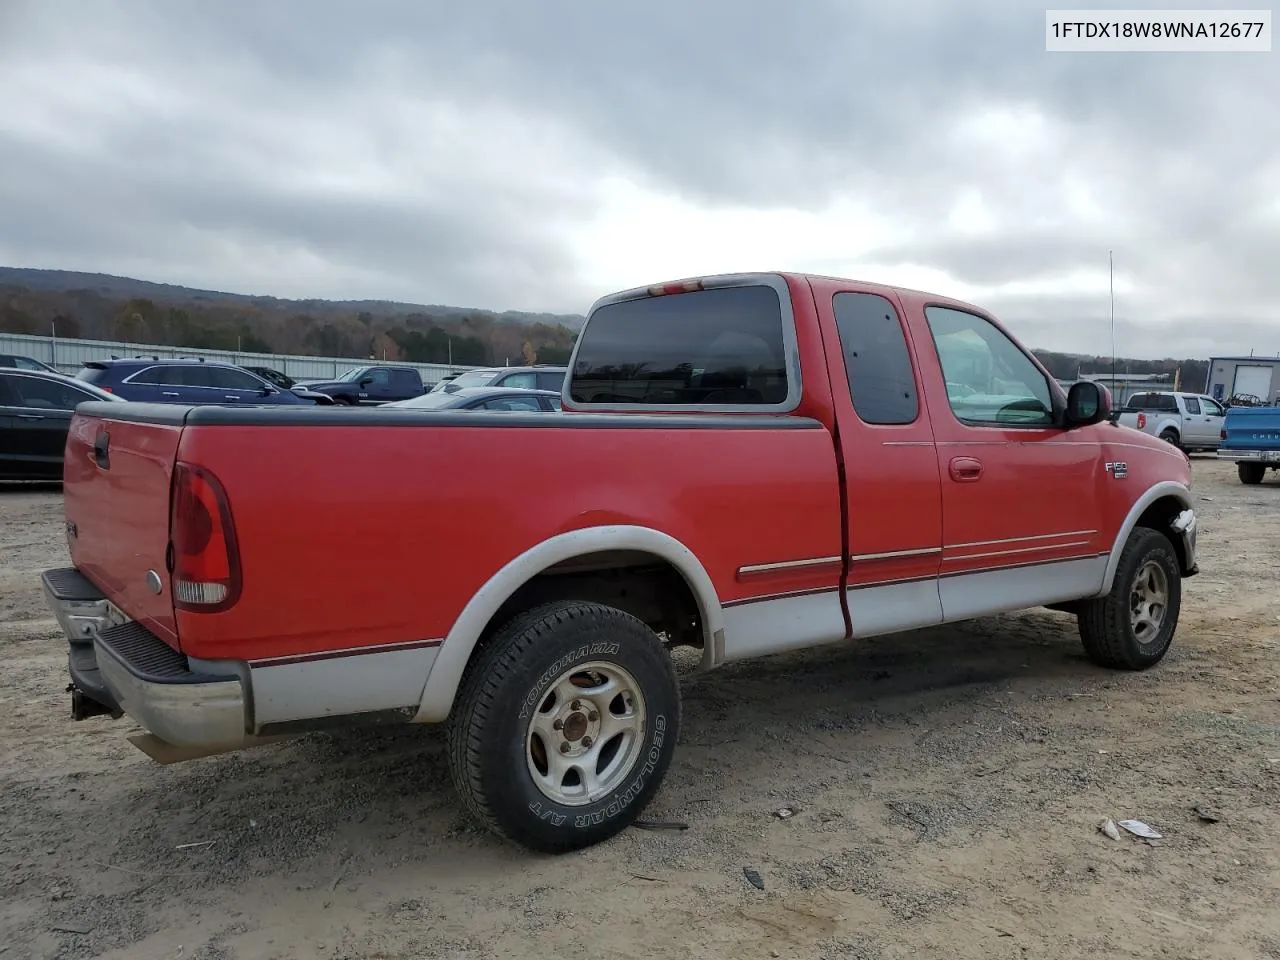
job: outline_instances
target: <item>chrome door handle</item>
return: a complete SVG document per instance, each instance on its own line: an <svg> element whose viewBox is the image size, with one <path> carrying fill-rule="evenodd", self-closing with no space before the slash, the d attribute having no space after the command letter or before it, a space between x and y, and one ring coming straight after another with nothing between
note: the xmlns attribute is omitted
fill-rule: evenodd
<svg viewBox="0 0 1280 960"><path fill-rule="evenodd" d="M239 399L239 397L235 395L224 395L224 399L228 400L235 401Z"/></svg>
<svg viewBox="0 0 1280 960"><path fill-rule="evenodd" d="M35 415L19 414L18 419L24 420L35 421L39 421L45 419L43 415Z"/></svg>
<svg viewBox="0 0 1280 960"><path fill-rule="evenodd" d="M180 396L180 394L176 392L162 392L162 396L171 397L175 397L175 398Z"/></svg>

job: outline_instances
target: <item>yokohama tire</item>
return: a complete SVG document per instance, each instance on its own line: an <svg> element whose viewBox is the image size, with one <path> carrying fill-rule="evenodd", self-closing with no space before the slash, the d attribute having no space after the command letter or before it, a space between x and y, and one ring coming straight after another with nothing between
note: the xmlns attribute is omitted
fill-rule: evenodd
<svg viewBox="0 0 1280 960"><path fill-rule="evenodd" d="M449 756L452 780L468 811L477 821L510 841L539 852L567 852L601 842L620 832L643 810L661 784L675 748L680 725L680 693L673 665L659 638L640 620L615 608L593 603L558 601L521 614L499 629L469 666L449 723ZM599 791L584 797L592 777Z"/></svg>
<svg viewBox="0 0 1280 960"><path fill-rule="evenodd" d="M1239 479L1243 484L1250 485L1260 484L1264 480L1267 468L1264 464L1258 463L1238 463L1237 466Z"/></svg>
<svg viewBox="0 0 1280 960"><path fill-rule="evenodd" d="M1170 540L1159 532L1145 527L1135 527L1122 551L1110 594L1105 597L1083 602L1078 615L1079 632L1087 655L1095 664L1114 669L1145 670L1163 659L1172 641L1180 612L1181 578L1179 561ZM1157 625L1151 613L1157 606L1162 607ZM1158 605L1150 598L1163 595L1163 602Z"/></svg>

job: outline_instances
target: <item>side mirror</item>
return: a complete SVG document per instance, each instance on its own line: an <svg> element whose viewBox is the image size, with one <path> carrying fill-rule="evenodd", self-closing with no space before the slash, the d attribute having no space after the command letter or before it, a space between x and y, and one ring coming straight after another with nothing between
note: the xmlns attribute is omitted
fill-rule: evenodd
<svg viewBox="0 0 1280 960"><path fill-rule="evenodd" d="M273 395L279 392L276 387L270 385L266 385L260 390L260 394L265 397Z"/></svg>
<svg viewBox="0 0 1280 960"><path fill-rule="evenodd" d="M373 377L368 377L361 379L357 384L362 388L368 387L373 381Z"/></svg>
<svg viewBox="0 0 1280 960"><path fill-rule="evenodd" d="M1110 392L1103 386L1093 381L1078 381L1071 386L1068 393L1065 417L1068 428L1081 427L1101 422L1110 418L1112 407Z"/></svg>

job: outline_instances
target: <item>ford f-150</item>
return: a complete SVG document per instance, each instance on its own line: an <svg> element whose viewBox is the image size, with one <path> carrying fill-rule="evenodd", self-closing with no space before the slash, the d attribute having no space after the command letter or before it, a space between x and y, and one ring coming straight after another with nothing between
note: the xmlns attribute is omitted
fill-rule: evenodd
<svg viewBox="0 0 1280 960"><path fill-rule="evenodd" d="M365 722L447 723L452 779L469 812L498 833L533 850L564 851L601 841L631 822L660 786L679 737L682 700L669 648L694 646L705 671L749 657L831 645L1043 605L1075 614L1086 655L1109 669L1148 669L1167 653L1179 616L1182 579L1197 572L1189 459L1171 445L1109 422L1110 396L1098 383L1076 382L1068 392L985 311L952 299L887 286L797 274L742 274L657 284L607 296L593 305L571 360L561 415L364 409L334 410L90 403L79 406L68 437L64 484L70 567L44 573L46 595L68 638L73 715L128 715L146 730L130 740L162 763L233 750L304 732ZM362 545L359 564L333 564L334 540ZM424 560L422 543L449 544L448 553Z"/></svg>

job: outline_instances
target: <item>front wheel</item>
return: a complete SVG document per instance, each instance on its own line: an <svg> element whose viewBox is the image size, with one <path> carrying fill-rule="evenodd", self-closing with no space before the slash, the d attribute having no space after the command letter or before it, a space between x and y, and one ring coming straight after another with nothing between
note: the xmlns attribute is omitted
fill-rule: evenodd
<svg viewBox="0 0 1280 960"><path fill-rule="evenodd" d="M1242 462L1237 464L1238 474L1240 480L1243 484L1250 485L1260 484L1264 480L1267 467L1260 463L1246 463Z"/></svg>
<svg viewBox="0 0 1280 960"><path fill-rule="evenodd" d="M643 809L660 786L674 751L680 724L680 695L674 668L658 636L637 618L614 608L594 603L559 601L523 613L498 630L470 666L449 723L449 752L452 781L474 819L507 839L538 852L566 852L599 843L624 829Z"/></svg>
<svg viewBox="0 0 1280 960"><path fill-rule="evenodd" d="M1114 669L1145 670L1162 660L1171 645L1180 612L1181 570L1174 548L1167 537L1152 528L1136 527L1122 551L1111 590L1106 597L1084 601L1078 614L1079 631L1087 656L1099 665Z"/></svg>

